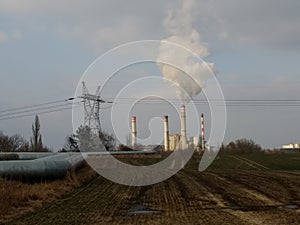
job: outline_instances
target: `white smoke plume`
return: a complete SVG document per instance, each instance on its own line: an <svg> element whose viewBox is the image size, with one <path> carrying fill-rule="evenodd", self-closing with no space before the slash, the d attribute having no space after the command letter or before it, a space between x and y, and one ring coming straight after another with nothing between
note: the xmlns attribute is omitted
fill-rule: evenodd
<svg viewBox="0 0 300 225"><path fill-rule="evenodd" d="M176 10L174 9L169 11L166 20L163 22L165 27L170 36L162 41L159 50L157 61L165 62L163 61L171 62L182 70L182 71L169 65L158 63L163 76L167 79L172 81L177 87L177 95L182 104L189 102L189 99L199 94L205 86L206 81L213 75L210 71L215 71L214 63L207 63L200 60L195 60L195 57L192 57L192 54L175 47L167 43L170 42L175 43L184 47L195 53L201 58L207 57L210 53L209 53L207 45L201 41L200 35L192 26L192 13L194 6L194 0L182 0L180 8Z"/></svg>

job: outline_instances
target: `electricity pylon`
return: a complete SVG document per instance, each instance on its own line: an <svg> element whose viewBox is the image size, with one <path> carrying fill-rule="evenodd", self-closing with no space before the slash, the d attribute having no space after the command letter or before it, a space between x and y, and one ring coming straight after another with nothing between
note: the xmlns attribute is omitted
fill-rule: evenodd
<svg viewBox="0 0 300 225"><path fill-rule="evenodd" d="M100 95L100 86L98 86L95 95L89 94L89 92L85 84L85 82L82 82L82 96L79 97L83 99L84 105L84 125L88 126L92 129L91 130L98 134L102 133L101 132L100 113L100 104L103 103L113 103L103 100Z"/></svg>

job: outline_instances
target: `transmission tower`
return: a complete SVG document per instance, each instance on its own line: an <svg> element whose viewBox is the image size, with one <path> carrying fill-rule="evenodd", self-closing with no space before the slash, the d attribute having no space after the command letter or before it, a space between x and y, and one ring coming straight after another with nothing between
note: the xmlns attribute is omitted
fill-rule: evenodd
<svg viewBox="0 0 300 225"><path fill-rule="evenodd" d="M82 82L82 96L79 97L83 99L84 105L84 125L88 126L96 133L101 133L100 113L100 104L103 103L111 103L113 102L108 102L103 100L100 95L100 86L98 86L95 95L89 94L89 92L85 84L85 82Z"/></svg>

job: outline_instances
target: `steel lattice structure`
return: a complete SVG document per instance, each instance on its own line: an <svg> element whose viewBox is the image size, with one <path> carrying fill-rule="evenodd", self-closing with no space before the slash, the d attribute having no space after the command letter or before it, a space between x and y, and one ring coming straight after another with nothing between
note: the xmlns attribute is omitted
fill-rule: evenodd
<svg viewBox="0 0 300 225"><path fill-rule="evenodd" d="M85 82L82 82L82 96L79 96L83 99L84 107L84 125L89 126L94 132L99 133L101 132L100 113L100 104L106 102L101 98L100 93L100 86L98 86L95 94L94 95L90 94L85 84Z"/></svg>

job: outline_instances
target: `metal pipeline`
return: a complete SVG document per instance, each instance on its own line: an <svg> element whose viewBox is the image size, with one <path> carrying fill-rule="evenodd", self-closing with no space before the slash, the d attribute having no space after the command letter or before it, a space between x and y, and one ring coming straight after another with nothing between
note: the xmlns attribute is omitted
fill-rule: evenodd
<svg viewBox="0 0 300 225"><path fill-rule="evenodd" d="M76 169L83 165L84 159L81 153L13 153L18 155L21 160L7 161L0 161L0 177L6 177L16 179L27 180L50 179L54 179L61 178L66 175L67 171L72 169ZM36 155L37 159L30 160Z"/></svg>
<svg viewBox="0 0 300 225"><path fill-rule="evenodd" d="M46 179L56 179L64 177L68 171L73 169L75 170L81 167L84 163L86 158L95 156L116 155L143 154L156 154L157 152L153 150L145 150L143 151L125 151L103 152L98 152L58 153L33 153L29 152L21 153L17 152L4 153L0 153L0 155L14 154L18 156L19 160L4 161L0 161L0 177L4 177L28 181Z"/></svg>

